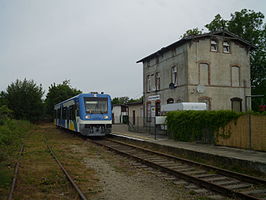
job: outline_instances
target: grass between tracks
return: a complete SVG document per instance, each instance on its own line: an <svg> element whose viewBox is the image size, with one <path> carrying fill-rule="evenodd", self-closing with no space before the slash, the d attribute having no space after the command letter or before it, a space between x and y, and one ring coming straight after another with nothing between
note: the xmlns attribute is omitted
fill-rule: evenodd
<svg viewBox="0 0 266 200"><path fill-rule="evenodd" d="M15 199L80 199L57 164L48 151L45 141L50 145L58 158L69 173L78 185L81 185L85 186L80 190L87 190L88 187L95 185L95 180L94 173L87 168L85 168L82 162L83 156L74 152L71 145L82 145L83 141L79 138L75 138L72 134L61 133L50 124L48 125L41 125L28 136L25 140L25 152L21 164L18 181L15 193ZM87 184L81 184L85 182Z"/></svg>
<svg viewBox="0 0 266 200"><path fill-rule="evenodd" d="M1 120L0 127L0 199L6 199L9 189L10 185L12 181L14 168L22 142L23 138L27 137L28 132L33 129L34 129L34 125L30 124L28 121L14 120L7 119L5 120Z"/></svg>

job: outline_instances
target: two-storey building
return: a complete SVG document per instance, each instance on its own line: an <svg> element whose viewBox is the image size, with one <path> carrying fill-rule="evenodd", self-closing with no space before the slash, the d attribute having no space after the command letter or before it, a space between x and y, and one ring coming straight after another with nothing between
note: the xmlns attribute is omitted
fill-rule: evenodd
<svg viewBox="0 0 266 200"><path fill-rule="evenodd" d="M250 102L245 102L247 96L251 94L250 81L250 51L254 48L250 43L235 35L226 31L217 31L198 35L185 37L174 43L138 61L143 63L143 80L144 102L145 117L152 117L160 114L160 106L166 104L180 102L206 102L209 110L226 110L245 111L245 109L250 107Z"/></svg>

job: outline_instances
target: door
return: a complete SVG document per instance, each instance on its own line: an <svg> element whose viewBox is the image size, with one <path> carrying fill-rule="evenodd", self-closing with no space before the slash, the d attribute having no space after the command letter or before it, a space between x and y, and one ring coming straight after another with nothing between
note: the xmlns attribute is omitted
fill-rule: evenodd
<svg viewBox="0 0 266 200"><path fill-rule="evenodd" d="M135 110L133 110L133 125L135 125Z"/></svg>

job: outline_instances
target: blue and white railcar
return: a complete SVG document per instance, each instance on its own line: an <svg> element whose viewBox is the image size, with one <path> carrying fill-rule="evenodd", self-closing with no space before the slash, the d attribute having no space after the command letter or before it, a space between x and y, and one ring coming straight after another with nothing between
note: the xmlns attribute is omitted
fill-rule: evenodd
<svg viewBox="0 0 266 200"><path fill-rule="evenodd" d="M55 105L54 107L55 115L55 122L56 126L62 127L73 131L78 132L86 136L104 136L111 133L112 125L112 117L111 98L108 94L89 93L84 94L80 94Z"/></svg>

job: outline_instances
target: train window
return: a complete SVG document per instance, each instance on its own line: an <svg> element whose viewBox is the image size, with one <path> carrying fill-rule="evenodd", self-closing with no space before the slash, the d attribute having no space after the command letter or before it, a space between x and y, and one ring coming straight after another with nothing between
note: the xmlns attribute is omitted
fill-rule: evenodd
<svg viewBox="0 0 266 200"><path fill-rule="evenodd" d="M66 119L67 115L67 108L65 107L63 108L62 117L64 119Z"/></svg>
<svg viewBox="0 0 266 200"><path fill-rule="evenodd" d="M69 108L69 118L70 120L74 120L75 118L75 106L73 105L72 104Z"/></svg>
<svg viewBox="0 0 266 200"><path fill-rule="evenodd" d="M100 114L107 113L108 109L108 100L107 98L93 97L85 97L84 100L85 107L86 113L95 114Z"/></svg>
<svg viewBox="0 0 266 200"><path fill-rule="evenodd" d="M66 119L69 120L70 118L69 119L70 110L69 109L71 108L67 107L66 110Z"/></svg>
<svg viewBox="0 0 266 200"><path fill-rule="evenodd" d="M80 116L79 109L79 105L78 102L75 106L77 111L77 116Z"/></svg>

